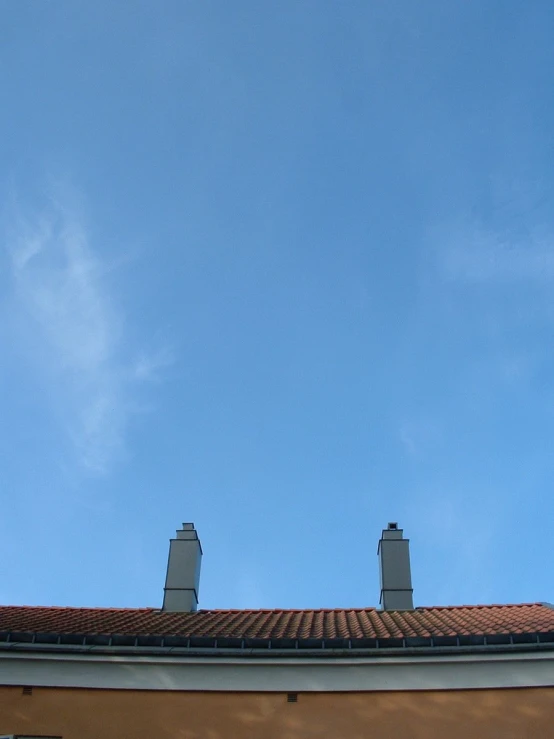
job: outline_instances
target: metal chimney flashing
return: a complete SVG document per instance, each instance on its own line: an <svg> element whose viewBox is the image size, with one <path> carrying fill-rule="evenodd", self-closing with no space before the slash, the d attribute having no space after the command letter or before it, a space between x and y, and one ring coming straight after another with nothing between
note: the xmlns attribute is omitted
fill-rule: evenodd
<svg viewBox="0 0 554 739"><path fill-rule="evenodd" d="M170 544L162 610L173 612L196 612L198 605L199 584L202 553L202 547L193 523L184 523L181 530L177 530L175 538L170 539Z"/></svg>
<svg viewBox="0 0 554 739"><path fill-rule="evenodd" d="M383 610L413 610L413 591L411 577L409 546L409 539L403 539L403 529L399 528L397 522L392 522L382 531L382 535L379 541L377 553L379 558L380 578L380 604Z"/></svg>

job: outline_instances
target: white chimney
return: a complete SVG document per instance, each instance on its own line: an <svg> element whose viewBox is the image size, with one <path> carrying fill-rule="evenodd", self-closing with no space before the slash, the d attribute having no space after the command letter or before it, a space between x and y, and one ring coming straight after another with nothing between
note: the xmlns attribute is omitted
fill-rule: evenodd
<svg viewBox="0 0 554 739"><path fill-rule="evenodd" d="M176 531L176 538L170 540L170 546L162 610L174 612L193 612L197 610L202 550L198 536L193 523L184 523L182 530Z"/></svg>
<svg viewBox="0 0 554 739"><path fill-rule="evenodd" d="M383 530L381 538L379 542L378 551L380 570L380 585L381 589L380 602L383 610L413 610L413 593L411 577L409 546L409 540L403 538L403 530L398 528L398 523L389 523L387 529Z"/></svg>

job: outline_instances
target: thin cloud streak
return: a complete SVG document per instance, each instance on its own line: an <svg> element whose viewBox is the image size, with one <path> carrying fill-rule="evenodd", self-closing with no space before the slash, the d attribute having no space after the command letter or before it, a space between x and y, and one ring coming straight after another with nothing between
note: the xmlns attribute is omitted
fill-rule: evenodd
<svg viewBox="0 0 554 739"><path fill-rule="evenodd" d="M450 281L458 281L473 284L495 283L500 285L524 281L536 283L550 283L554 278L554 245L552 240L535 234L509 236L497 231L484 229L476 226L462 229L453 228L453 236L445 236L438 240L439 245L436 250L436 259L442 276Z"/></svg>
<svg viewBox="0 0 554 739"><path fill-rule="evenodd" d="M413 459L420 459L427 456L430 452L435 451L440 442L441 436L443 431L442 426L437 419L428 418L424 417L404 418L399 425L398 436L401 445L407 455Z"/></svg>
<svg viewBox="0 0 554 739"><path fill-rule="evenodd" d="M141 381L157 382L160 378L162 371L174 364L174 354L168 347L151 355L141 354L135 363L133 370L134 379Z"/></svg>
<svg viewBox="0 0 554 739"><path fill-rule="evenodd" d="M11 274L15 310L30 323L31 342L44 349L50 365L52 381L56 383L55 391L63 394L64 402L68 409L67 428L82 465L91 472L106 473L116 457L124 448L125 433L133 408L132 390L139 382L146 383L159 369L173 361L169 354L162 353L151 359L143 353L138 363L126 360L122 316L113 303L104 279L106 269L90 244L90 238L81 218L58 205L54 205L34 220L19 218L10 233L7 246L11 261Z"/></svg>
<svg viewBox="0 0 554 739"><path fill-rule="evenodd" d="M416 585L414 593L417 605L425 606L435 602L453 605L475 599L479 602L490 602L493 582L494 548L498 541L505 522L503 512L498 512L498 503L493 491L485 488L470 492L446 486L437 489L436 484L410 492L410 499L418 502L407 504L404 514L407 527L417 533L413 556L414 572L414 583L424 579L417 576L424 569L433 582L433 591L431 595L421 592Z"/></svg>

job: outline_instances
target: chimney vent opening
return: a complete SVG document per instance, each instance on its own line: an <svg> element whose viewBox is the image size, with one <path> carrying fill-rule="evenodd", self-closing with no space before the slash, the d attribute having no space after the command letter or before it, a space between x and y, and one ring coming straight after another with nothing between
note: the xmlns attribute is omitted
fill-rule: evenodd
<svg viewBox="0 0 554 739"><path fill-rule="evenodd" d="M398 528L398 523L396 522L389 522L388 525L389 530L397 530Z"/></svg>

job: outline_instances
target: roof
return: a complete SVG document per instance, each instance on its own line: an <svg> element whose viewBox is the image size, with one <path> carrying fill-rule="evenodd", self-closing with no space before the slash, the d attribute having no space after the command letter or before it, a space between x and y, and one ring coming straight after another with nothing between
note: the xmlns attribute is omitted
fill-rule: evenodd
<svg viewBox="0 0 554 739"><path fill-rule="evenodd" d="M499 643L554 642L554 608L547 604L533 604L436 607L420 608L408 611L383 611L372 608L321 610L202 610L195 613L167 612L149 608L126 609L5 606L0 607L0 642L20 642L93 645L215 647L225 648L250 647L283 648L364 648L422 646L456 646Z"/></svg>

